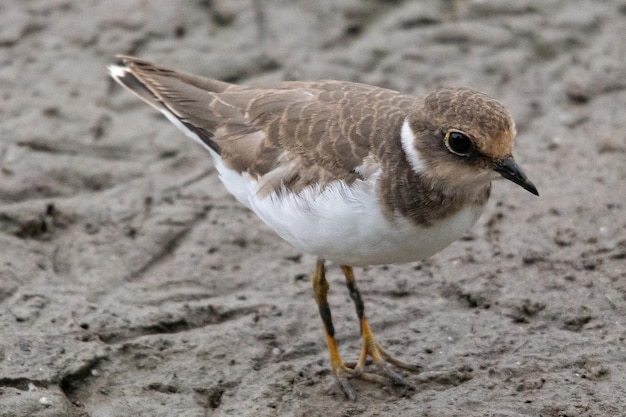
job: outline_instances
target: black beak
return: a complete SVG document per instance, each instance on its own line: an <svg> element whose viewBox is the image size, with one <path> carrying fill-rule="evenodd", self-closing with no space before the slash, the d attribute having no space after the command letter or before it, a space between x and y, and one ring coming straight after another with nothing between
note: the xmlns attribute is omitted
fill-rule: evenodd
<svg viewBox="0 0 626 417"><path fill-rule="evenodd" d="M509 157L504 159L497 161L494 169L505 178L520 186L533 194L538 196L539 194L535 186L527 177L512 157Z"/></svg>

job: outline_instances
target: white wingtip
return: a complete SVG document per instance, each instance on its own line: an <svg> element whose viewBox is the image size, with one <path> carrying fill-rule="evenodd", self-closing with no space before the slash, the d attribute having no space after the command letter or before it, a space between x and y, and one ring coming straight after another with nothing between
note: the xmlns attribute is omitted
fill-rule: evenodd
<svg viewBox="0 0 626 417"><path fill-rule="evenodd" d="M128 68L127 67L114 64L107 66L107 68L109 73L112 77L117 79L125 76L125 74L129 72Z"/></svg>

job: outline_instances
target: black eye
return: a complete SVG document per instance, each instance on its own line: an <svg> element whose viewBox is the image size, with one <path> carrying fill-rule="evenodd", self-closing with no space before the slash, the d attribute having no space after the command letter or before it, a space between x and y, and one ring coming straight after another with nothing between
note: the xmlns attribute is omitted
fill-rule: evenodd
<svg viewBox="0 0 626 417"><path fill-rule="evenodd" d="M468 136L463 133L456 131L451 130L446 133L445 139L445 143L448 149L453 153L462 156L467 156L472 148L472 143Z"/></svg>

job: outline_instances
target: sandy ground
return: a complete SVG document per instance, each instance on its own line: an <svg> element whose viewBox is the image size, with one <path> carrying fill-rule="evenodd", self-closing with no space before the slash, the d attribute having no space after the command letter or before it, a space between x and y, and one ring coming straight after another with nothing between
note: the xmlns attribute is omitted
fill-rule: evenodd
<svg viewBox="0 0 626 417"><path fill-rule="evenodd" d="M467 1L283 0L191 1L2 0L0 10L0 416L563 416L626 416L626 33L624 1ZM223 190L208 155L160 116L109 80L104 69L117 53L131 54L183 70L230 81L336 78L371 83L408 92L425 92L442 85L470 85L501 99L518 121L517 159L540 190L540 199L509 183L497 183L486 213L468 236L426 262L356 271L368 314L381 343L394 354L441 374L406 375L417 387L412 391L355 381L359 402L346 402L330 376L324 339L309 281L315 259L288 246ZM339 270L330 270L331 301L342 355L354 359L359 349L358 325Z"/></svg>

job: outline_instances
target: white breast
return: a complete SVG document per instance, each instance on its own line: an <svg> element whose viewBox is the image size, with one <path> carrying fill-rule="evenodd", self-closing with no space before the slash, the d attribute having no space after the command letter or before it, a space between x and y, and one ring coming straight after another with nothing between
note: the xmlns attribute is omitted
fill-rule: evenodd
<svg viewBox="0 0 626 417"><path fill-rule="evenodd" d="M399 217L391 221L382 214L375 190L379 174L374 174L366 181L357 181L349 186L340 181L332 183L322 190L318 187L310 187L297 194L285 192L279 195L275 193L261 197L257 195L258 181L246 173L240 173L226 167L220 156L165 108L160 109L180 130L210 151L221 179L228 191L254 212L271 228L284 239L301 250L333 262L353 266L359 266L411 262L428 258L459 238L475 224L483 210L483 206L471 206L429 227L416 226L406 219ZM414 154L413 169L422 168L418 155ZM403 136L413 140L412 132L403 127Z"/></svg>
<svg viewBox="0 0 626 417"><path fill-rule="evenodd" d="M357 181L349 186L339 181L330 184L322 190L318 187L309 187L296 194L285 192L262 197L257 196L257 182L246 173L241 174L225 167L218 155L212 152L216 163L216 167L225 186L237 199L252 210L281 237L301 250L336 263L357 266L410 262L424 259L441 250L460 237L475 224L482 211L482 206L469 207L430 227L416 226L406 219L400 218L391 221L382 214L375 191L378 175L373 175L368 181Z"/></svg>

